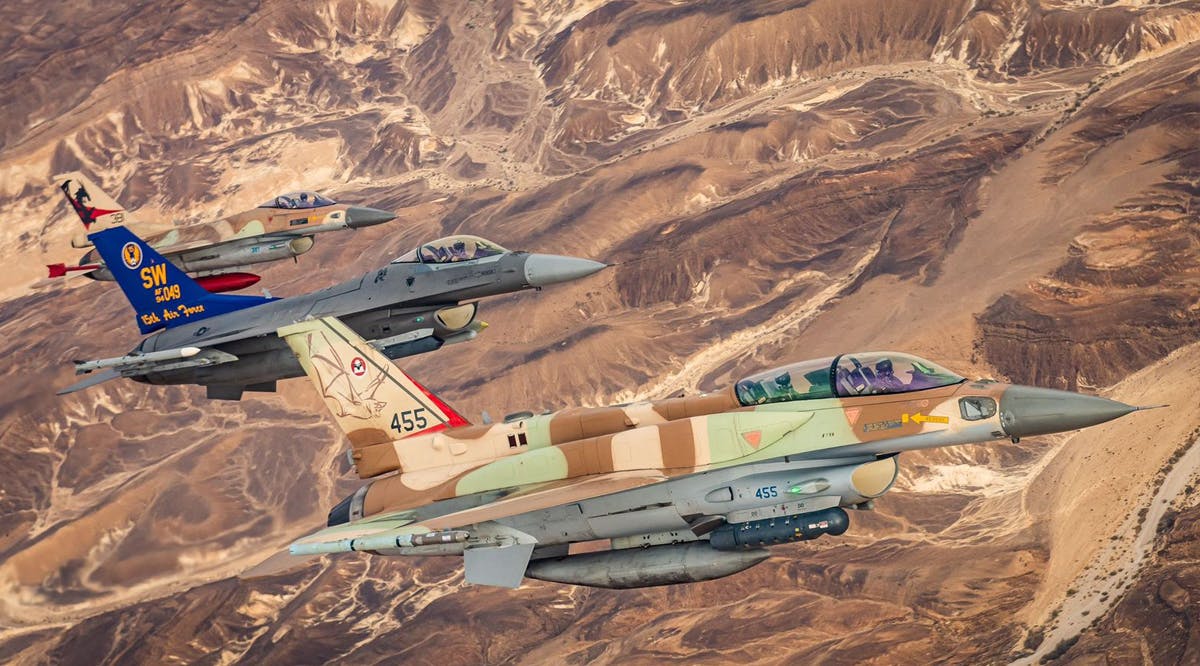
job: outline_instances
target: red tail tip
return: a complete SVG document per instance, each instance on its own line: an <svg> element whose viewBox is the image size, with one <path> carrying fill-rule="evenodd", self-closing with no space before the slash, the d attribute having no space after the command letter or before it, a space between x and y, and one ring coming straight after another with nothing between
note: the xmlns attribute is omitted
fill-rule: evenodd
<svg viewBox="0 0 1200 666"><path fill-rule="evenodd" d="M62 263L47 265L49 272L49 278L63 277L67 274L66 265Z"/></svg>

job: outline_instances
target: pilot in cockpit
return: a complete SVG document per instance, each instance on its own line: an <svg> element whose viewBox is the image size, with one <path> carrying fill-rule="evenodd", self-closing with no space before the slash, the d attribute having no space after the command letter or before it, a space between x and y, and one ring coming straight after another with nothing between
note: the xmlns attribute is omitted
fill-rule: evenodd
<svg viewBox="0 0 1200 666"><path fill-rule="evenodd" d="M450 245L450 258L451 262L466 262L466 260L471 258L467 253L467 243L460 240L456 240L454 245Z"/></svg>
<svg viewBox="0 0 1200 666"><path fill-rule="evenodd" d="M299 207L303 208L308 207L310 203L307 192L302 192L299 196L300 201L299 202Z"/></svg>
<svg viewBox="0 0 1200 666"><path fill-rule="evenodd" d="M777 396L783 399L793 400L799 398L800 396L793 386L790 373L785 372L775 378L775 382L777 391Z"/></svg>
<svg viewBox="0 0 1200 666"><path fill-rule="evenodd" d="M873 382L877 390L881 392L895 392L904 391L907 387L903 380L895 375L892 361L886 358L877 362L875 369L875 377Z"/></svg>

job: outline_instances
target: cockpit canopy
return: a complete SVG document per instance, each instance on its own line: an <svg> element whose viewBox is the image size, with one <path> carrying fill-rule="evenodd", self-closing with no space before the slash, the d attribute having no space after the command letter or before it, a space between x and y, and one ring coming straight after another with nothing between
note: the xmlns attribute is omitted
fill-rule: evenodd
<svg viewBox="0 0 1200 666"><path fill-rule="evenodd" d="M805 361L750 376L736 383L735 389L739 402L744 406L796 400L902 393L962 383L964 378L934 363L908 354L893 352L866 352Z"/></svg>
<svg viewBox="0 0 1200 666"><path fill-rule="evenodd" d="M282 194L259 206L263 208L292 209L306 209L334 205L334 201L315 192L309 191L299 191Z"/></svg>
<svg viewBox="0 0 1200 666"><path fill-rule="evenodd" d="M414 249L397 258L391 263L416 263L435 264L456 262L482 258L506 253L508 250L490 241L472 235L455 235L436 240Z"/></svg>

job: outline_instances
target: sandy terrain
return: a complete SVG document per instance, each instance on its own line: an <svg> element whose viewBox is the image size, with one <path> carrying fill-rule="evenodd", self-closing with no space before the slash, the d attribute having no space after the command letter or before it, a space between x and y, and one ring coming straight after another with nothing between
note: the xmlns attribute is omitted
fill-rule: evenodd
<svg viewBox="0 0 1200 666"><path fill-rule="evenodd" d="M0 322L0 582L0 661L19 663L455 663L1001 662L1052 658L1184 663L1200 649L1200 559L1194 487L1200 360L1200 244L1196 216L1200 177L1200 3L973 3L954 0L658 3L278 2L203 9L173 0L75 7L19 0L0 7L0 74L10 92L0 126ZM79 229L48 177L66 169L85 169L148 224L186 223L234 211L300 186L400 214L398 221L318 243L299 263L265 267L262 283L278 296L299 293L357 275L432 237L462 230L514 248L595 257L614 267L579 283L484 303L489 329L478 339L404 364L467 415L594 404L708 389L765 367L855 349L902 348L964 372L1168 406L1081 433L905 455L901 482L842 537L782 547L763 565L719 582L619 593L533 582L515 592L465 586L457 561L342 557L250 582L236 576L322 521L327 508L358 485L341 473L341 440L306 383L234 404L204 402L201 390L114 383L61 399L52 390L74 380L68 360L121 354L138 340L124 301L109 285L43 279L44 263L77 259L67 242Z"/></svg>

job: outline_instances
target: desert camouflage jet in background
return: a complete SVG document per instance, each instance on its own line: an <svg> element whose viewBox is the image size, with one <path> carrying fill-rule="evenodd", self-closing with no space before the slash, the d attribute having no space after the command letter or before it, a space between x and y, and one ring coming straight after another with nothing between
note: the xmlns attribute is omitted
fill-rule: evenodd
<svg viewBox="0 0 1200 666"><path fill-rule="evenodd" d="M1066 431L1106 422L1139 409L1105 398L984 380L970 381L927 360L896 352L854 353L798 363L753 375L715 393L600 408L573 408L550 414L516 413L499 423L474 425L399 369L336 318L294 324L280 330L350 441L349 458L361 478L373 480L329 511L328 527L291 544L290 556L364 551L384 555L462 555L467 582L516 588L524 577L598 587L627 588L710 580L746 569L768 558L767 546L845 533L850 523L846 508L865 509L894 485L900 452ZM294 559L281 553L247 575L265 575Z"/></svg>
<svg viewBox="0 0 1200 666"><path fill-rule="evenodd" d="M251 265L299 256L314 247L314 234L341 229L355 229L387 222L395 218L394 213L370 208L339 204L315 192L295 192L281 195L253 209L213 222L176 227L146 236L146 242L184 272L194 275L197 283L212 294L247 288L258 282L260 276L238 270ZM53 177L88 232L96 232L106 228L131 224L127 211L83 174L72 172ZM94 279L113 281L112 271L94 249L81 258L78 265L55 264L48 266L50 278L66 276L69 272L80 272ZM91 242L85 234L72 238L72 246L79 248L91 247Z"/></svg>
<svg viewBox="0 0 1200 666"><path fill-rule="evenodd" d="M91 361L76 361L77 375L101 371L58 393L70 393L120 376L151 384L198 384L206 387L209 399L240 399L244 391L275 391L277 380L305 374L293 354L275 332L281 327L311 317L338 316L390 359L436 350L446 344L470 340L487 325L477 320L476 299L578 279L601 270L606 264L579 258L511 251L478 237L462 235L443 238L422 245L381 268L329 288L287 298L209 293L125 227L112 227L89 236L135 311L142 334L158 331L125 356Z"/></svg>

